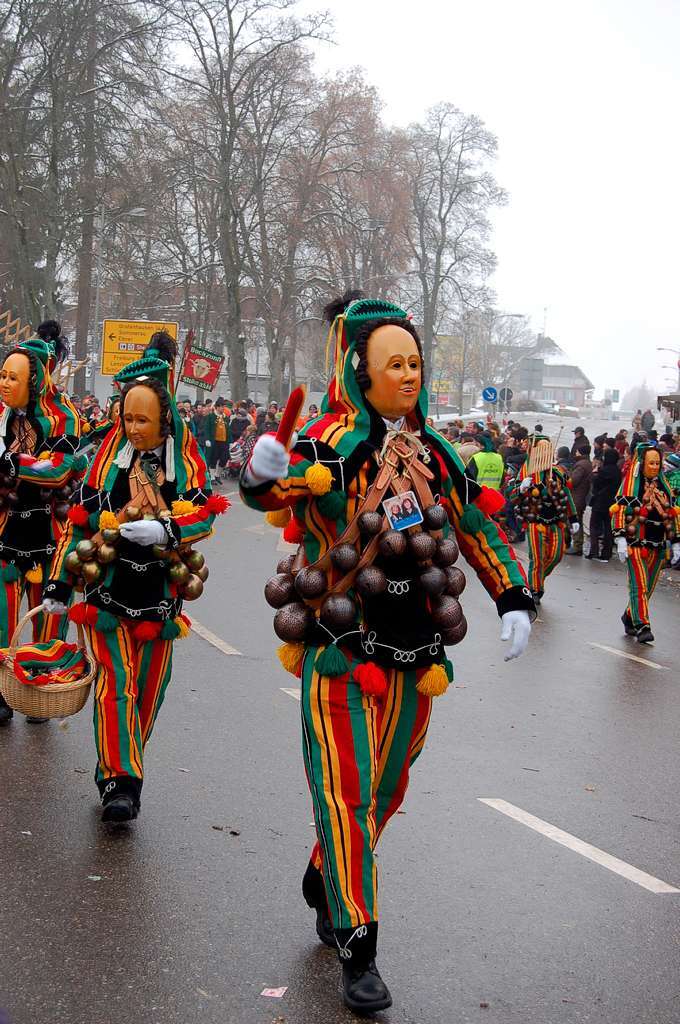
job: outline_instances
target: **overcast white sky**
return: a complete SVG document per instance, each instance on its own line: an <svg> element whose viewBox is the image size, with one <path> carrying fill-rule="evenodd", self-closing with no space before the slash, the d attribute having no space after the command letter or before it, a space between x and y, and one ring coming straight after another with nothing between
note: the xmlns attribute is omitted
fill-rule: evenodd
<svg viewBox="0 0 680 1024"><path fill-rule="evenodd" d="M656 352L656 345L680 349L680 299L679 295L680 191L680 0L465 0L321 0L305 0L300 9L330 8L335 20L337 45L319 50L319 70L361 65L384 99L386 122L401 125L420 118L428 106L443 99L481 116L500 141L496 177L510 194L509 204L496 217L495 249L500 263L494 281L500 309L530 314L534 329L542 329L543 307L547 306L547 331L599 386L626 388L645 379L656 387L671 389L661 363L675 364L676 355Z"/></svg>

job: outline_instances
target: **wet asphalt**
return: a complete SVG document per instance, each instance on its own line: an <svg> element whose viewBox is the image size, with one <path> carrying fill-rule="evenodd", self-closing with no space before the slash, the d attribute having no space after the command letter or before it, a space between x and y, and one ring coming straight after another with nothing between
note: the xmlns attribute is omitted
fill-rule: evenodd
<svg viewBox="0 0 680 1024"><path fill-rule="evenodd" d="M470 626L466 641L453 651L456 684L436 703L426 749L416 765L402 814L395 816L379 847L380 907L379 966L392 991L395 1006L375 1019L396 1024L515 1024L676 1024L680 1017L680 894L655 894L483 805L479 798L500 798L680 889L678 617L680 586L662 585L653 602L654 647L642 647L623 637L619 619L627 595L622 568L568 557L550 580L526 657L506 665L495 610L470 571L463 601ZM298 700L286 692L298 683L280 669L262 586L275 567L279 534L236 503L206 548L211 574L204 598L188 610L198 621L241 654L229 655L195 634L176 645L175 672L147 754L142 814L129 828L102 827L92 774L91 707L62 725L28 726L20 716L0 734L0 1005L12 1024L232 1024L336 1024L356 1019L341 1006L337 958L316 940L312 915L300 896L300 882L314 834L300 751ZM264 988L286 988L280 999L261 995ZM611 651L634 655L659 667L630 660Z"/></svg>

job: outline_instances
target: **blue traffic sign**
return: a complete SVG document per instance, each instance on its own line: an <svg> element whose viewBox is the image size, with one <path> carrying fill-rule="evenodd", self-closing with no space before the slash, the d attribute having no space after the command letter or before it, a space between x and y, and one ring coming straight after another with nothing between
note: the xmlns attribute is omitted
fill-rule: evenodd
<svg viewBox="0 0 680 1024"><path fill-rule="evenodd" d="M482 391L482 396L485 401L493 404L497 402L498 394L496 388L492 386L488 386Z"/></svg>

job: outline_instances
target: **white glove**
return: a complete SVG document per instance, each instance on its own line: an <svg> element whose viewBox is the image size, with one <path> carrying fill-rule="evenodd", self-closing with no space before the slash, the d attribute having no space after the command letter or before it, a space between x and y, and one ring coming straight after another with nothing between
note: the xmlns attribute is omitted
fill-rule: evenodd
<svg viewBox="0 0 680 1024"><path fill-rule="evenodd" d="M671 546L671 563L674 567L680 560L680 542L674 542Z"/></svg>
<svg viewBox="0 0 680 1024"><path fill-rule="evenodd" d="M210 448L212 443L211 441L207 440L205 442L205 446L206 448Z"/></svg>
<svg viewBox="0 0 680 1024"><path fill-rule="evenodd" d="M289 464L290 456L284 445L273 436L265 434L260 437L254 446L251 458L246 471L248 481L262 482L268 480L277 480L286 476Z"/></svg>
<svg viewBox="0 0 680 1024"><path fill-rule="evenodd" d="M512 638L512 642L509 653L503 658L506 662L522 655L526 649L531 631L531 624L529 614L526 610L515 610L504 613L501 618L501 640L506 641Z"/></svg>
<svg viewBox="0 0 680 1024"><path fill-rule="evenodd" d="M45 598L42 602L43 611L48 614L62 615L67 612L67 607L62 602L49 598Z"/></svg>
<svg viewBox="0 0 680 1024"><path fill-rule="evenodd" d="M521 482L519 487L520 493L523 493L531 487L533 483L533 480L531 476L526 476Z"/></svg>
<svg viewBox="0 0 680 1024"><path fill-rule="evenodd" d="M46 472L53 469L53 464L51 460L42 460L38 459L28 467L31 472Z"/></svg>
<svg viewBox="0 0 680 1024"><path fill-rule="evenodd" d="M570 530L572 535L574 536L579 533L580 528L580 524L577 522L575 522L570 524Z"/></svg>
<svg viewBox="0 0 680 1024"><path fill-rule="evenodd" d="M616 538L616 544L618 556L619 560L624 563L628 557L628 544L625 537L620 536Z"/></svg>
<svg viewBox="0 0 680 1024"><path fill-rule="evenodd" d="M127 540L142 546L160 545L167 546L168 540L167 534L162 524L156 520L140 520L135 522L123 523L120 527L120 534Z"/></svg>

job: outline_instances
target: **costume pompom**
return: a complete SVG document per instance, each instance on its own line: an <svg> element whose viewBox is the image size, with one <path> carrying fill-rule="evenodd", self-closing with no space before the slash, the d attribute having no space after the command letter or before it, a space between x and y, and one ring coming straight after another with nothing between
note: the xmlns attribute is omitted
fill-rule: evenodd
<svg viewBox="0 0 680 1024"><path fill-rule="evenodd" d="M301 643L284 643L277 648L277 655L284 670L300 679L305 650L305 645Z"/></svg>
<svg viewBox="0 0 680 1024"><path fill-rule="evenodd" d="M217 515L225 513L231 506L230 502L224 495L212 494L207 500L204 506L208 513Z"/></svg>
<svg viewBox="0 0 680 1024"><path fill-rule="evenodd" d="M104 610L100 610L97 616L96 625L96 629L100 632L112 632L116 630L119 623L117 618L112 614Z"/></svg>
<svg viewBox="0 0 680 1024"><path fill-rule="evenodd" d="M1 571L3 581L8 583L11 582L16 582L20 577L19 571L16 565L8 564Z"/></svg>
<svg viewBox="0 0 680 1024"><path fill-rule="evenodd" d="M175 620L179 630L179 638L182 639L186 638L190 632L192 623L190 619L186 614L182 613Z"/></svg>
<svg viewBox="0 0 680 1024"><path fill-rule="evenodd" d="M502 510L505 505L505 499L501 492L486 486L482 486L481 493L475 498L474 503L486 516L492 516Z"/></svg>
<svg viewBox="0 0 680 1024"><path fill-rule="evenodd" d="M333 477L330 469L326 466L317 462L308 468L305 473L305 481L312 494L319 496L326 494L331 490Z"/></svg>
<svg viewBox="0 0 680 1024"><path fill-rule="evenodd" d="M464 532L471 535L476 533L483 529L485 519L484 514L473 504L467 504L464 508L460 521L460 529Z"/></svg>
<svg viewBox="0 0 680 1024"><path fill-rule="evenodd" d="M439 696L446 692L448 688L449 682L446 668L442 665L433 664L424 674L419 680L416 686L417 691L427 696L432 697Z"/></svg>
<svg viewBox="0 0 680 1024"><path fill-rule="evenodd" d="M32 584L37 584L43 582L43 570L41 566L36 566L26 572L25 577L27 581Z"/></svg>
<svg viewBox="0 0 680 1024"><path fill-rule="evenodd" d="M303 540L305 533L305 529L299 521L293 518L283 531L283 538L286 542L294 544L300 544Z"/></svg>
<svg viewBox="0 0 680 1024"><path fill-rule="evenodd" d="M68 617L73 623L83 625L95 625L99 611L95 606L83 602L79 602L71 607L68 612Z"/></svg>
<svg viewBox="0 0 680 1024"><path fill-rule="evenodd" d="M137 643L143 643L152 641L158 638L161 632L161 622L146 622L142 622L135 626L132 632L134 638Z"/></svg>
<svg viewBox="0 0 680 1024"><path fill-rule="evenodd" d="M176 640L180 635L180 628L174 620L168 620L162 626L160 634L160 638L164 640Z"/></svg>
<svg viewBox="0 0 680 1024"><path fill-rule="evenodd" d="M331 644L320 652L316 659L314 667L317 673L322 676L333 677L339 677L348 673L350 666L346 656L335 644Z"/></svg>
<svg viewBox="0 0 680 1024"><path fill-rule="evenodd" d="M173 516L180 516L194 513L194 512L198 511L198 507L191 501L187 500L174 500L171 505L171 511Z"/></svg>
<svg viewBox="0 0 680 1024"><path fill-rule="evenodd" d="M265 520L271 525L278 528L285 528L292 519L292 513L291 508L287 507L279 510L273 510L266 513Z"/></svg>
<svg viewBox="0 0 680 1024"><path fill-rule="evenodd" d="M352 674L354 681L358 684L363 694L382 699L386 695L388 684L386 673L381 667L371 661L366 663L357 665L354 669Z"/></svg>
<svg viewBox="0 0 680 1024"><path fill-rule="evenodd" d="M76 526L84 527L87 524L89 516L86 508L81 504L71 506L68 512L68 520Z"/></svg>
<svg viewBox="0 0 680 1024"><path fill-rule="evenodd" d="M51 457L51 453L48 451L42 451L37 457L37 461L48 461Z"/></svg>
<svg viewBox="0 0 680 1024"><path fill-rule="evenodd" d="M322 515L329 519L334 520L342 516L345 510L347 502L347 494L343 491L337 491L332 490L318 498L317 505Z"/></svg>
<svg viewBox="0 0 680 1024"><path fill-rule="evenodd" d="M90 432L92 428L90 423L86 420L80 420L81 433L86 434Z"/></svg>
<svg viewBox="0 0 680 1024"><path fill-rule="evenodd" d="M100 513L98 524L99 530L110 529L117 529L120 525L116 515L112 511L105 510Z"/></svg>

